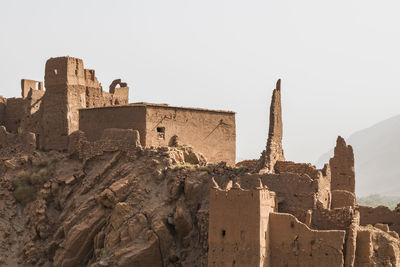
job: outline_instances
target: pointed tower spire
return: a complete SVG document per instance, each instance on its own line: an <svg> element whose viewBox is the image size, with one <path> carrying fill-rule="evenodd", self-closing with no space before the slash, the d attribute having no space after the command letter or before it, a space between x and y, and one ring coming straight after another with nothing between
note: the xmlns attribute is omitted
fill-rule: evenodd
<svg viewBox="0 0 400 267"><path fill-rule="evenodd" d="M257 171L265 173L274 173L274 166L277 161L285 161L282 145L282 139L283 127L282 123L281 100L281 79L277 79L276 88L273 92L271 101L270 110L269 132L268 137L266 148L263 152L259 161Z"/></svg>

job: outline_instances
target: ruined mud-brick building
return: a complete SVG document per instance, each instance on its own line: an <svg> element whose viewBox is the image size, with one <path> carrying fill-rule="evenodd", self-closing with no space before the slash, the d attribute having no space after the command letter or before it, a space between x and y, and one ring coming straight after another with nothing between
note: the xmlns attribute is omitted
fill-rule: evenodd
<svg viewBox="0 0 400 267"><path fill-rule="evenodd" d="M109 91L105 93L95 74L95 70L85 68L81 59L69 57L49 58L46 62L44 88L42 82L23 79L21 83L22 98L0 98L0 123L6 127L7 131L13 133L29 131L35 133L38 148L45 150L57 150L62 151L68 148L69 138L72 133L79 130L85 133L89 141L99 140L104 130L109 128L132 129L139 131L141 144L148 147L154 146L187 145L202 153L211 162L225 161L231 165L235 163L236 136L235 134L235 112L178 107L145 103L128 104L129 90L127 84L118 79L114 80L109 87Z"/></svg>
<svg viewBox="0 0 400 267"><path fill-rule="evenodd" d="M25 79L21 81L21 98L0 98L0 142L1 170L0 215L8 217L0 222L0 250L0 264L11 262L8 266L18 266L19 261L31 266L269 266L400 266L400 205L394 211L384 207L373 208L360 206L356 203L354 160L353 149L339 136L332 159L321 170L310 164L290 162L285 159L282 143L283 133L280 80L273 92L270 110L270 125L266 147L259 160L242 163L245 168L235 168L235 113L229 112L177 107L146 103L128 104L129 87L118 79L112 82L108 92L104 92L93 70L85 69L82 60L70 57L50 58L46 64L45 83ZM31 169L31 176L37 176L33 159L40 160L44 154L46 158L58 155L54 176L43 185L39 184L36 199L21 213L17 213L15 180L20 170ZM16 244L18 240L24 243L20 249Z"/></svg>
<svg viewBox="0 0 400 267"><path fill-rule="evenodd" d="M257 162L247 161L243 164L254 171L235 177L232 182L219 184L215 181L210 193L209 234L208 266L364 266L400 266L400 209L392 211L386 207L371 208L357 205L355 191L354 157L352 147L346 144L343 138L338 137L333 158L320 170L312 165L285 161L282 145L281 89L279 80L273 93L270 111L270 126L266 148Z"/></svg>

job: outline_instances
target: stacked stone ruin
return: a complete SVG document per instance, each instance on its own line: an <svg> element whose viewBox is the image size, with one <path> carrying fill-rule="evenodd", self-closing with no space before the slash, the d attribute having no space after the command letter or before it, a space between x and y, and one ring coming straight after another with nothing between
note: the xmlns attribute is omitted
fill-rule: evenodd
<svg viewBox="0 0 400 267"><path fill-rule="evenodd" d="M384 207L373 208L360 206L356 204L354 158L352 147L348 145L342 137L338 137L333 158L320 170L313 165L285 161L282 145L281 89L279 80L272 96L270 111L270 125L267 144L257 164L249 167L254 167L253 171L233 179L236 186L229 185L221 189L217 183L210 192L209 245L208 266L400 266L400 254L399 225L400 213Z"/></svg>

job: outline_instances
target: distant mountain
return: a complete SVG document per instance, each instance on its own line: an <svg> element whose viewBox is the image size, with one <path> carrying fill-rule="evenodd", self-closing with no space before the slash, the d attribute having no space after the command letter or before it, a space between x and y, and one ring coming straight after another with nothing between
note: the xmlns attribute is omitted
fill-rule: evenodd
<svg viewBox="0 0 400 267"><path fill-rule="evenodd" d="M354 133L345 141L352 146L354 150L355 158L356 188L356 193L361 196L372 194L391 195L400 195L400 115L399 115L378 123L366 129ZM329 161L333 154L333 149L320 157L317 163L318 167Z"/></svg>

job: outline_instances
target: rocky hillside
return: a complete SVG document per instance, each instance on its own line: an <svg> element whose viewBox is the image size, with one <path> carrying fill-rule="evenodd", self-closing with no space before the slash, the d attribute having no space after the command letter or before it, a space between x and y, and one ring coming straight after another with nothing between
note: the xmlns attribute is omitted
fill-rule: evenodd
<svg viewBox="0 0 400 267"><path fill-rule="evenodd" d="M351 135L345 142L353 146L355 159L356 185L357 194L363 196L371 194L396 195L400 195L400 183L398 182L400 178L400 165L398 161L400 157L400 115L374 125L369 128L359 131ZM328 162L334 151L330 151L321 156L317 165L320 166L324 163Z"/></svg>
<svg viewBox="0 0 400 267"><path fill-rule="evenodd" d="M221 184L225 184L246 168L230 168L223 164L206 166L203 157L188 147L147 149L139 147L133 153L109 152L86 161L75 159L66 154L55 152L33 152L29 154L2 157L0 168L0 266L56 266L60 267L83 266L206 266L209 188L213 177Z"/></svg>

